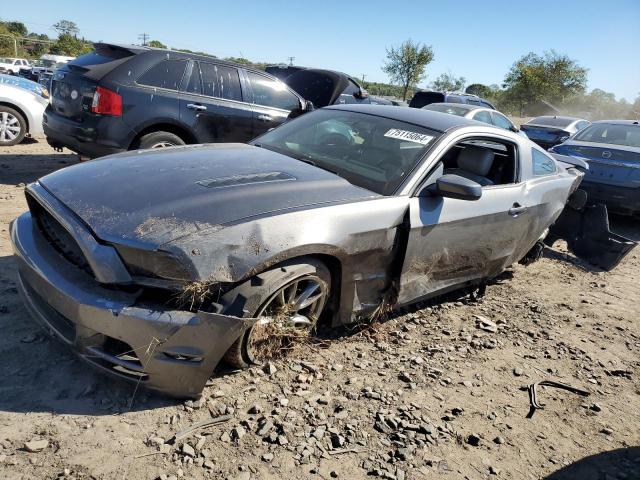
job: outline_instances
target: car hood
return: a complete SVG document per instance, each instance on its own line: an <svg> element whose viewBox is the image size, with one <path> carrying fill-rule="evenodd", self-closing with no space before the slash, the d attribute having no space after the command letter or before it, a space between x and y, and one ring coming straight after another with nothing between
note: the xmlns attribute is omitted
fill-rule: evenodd
<svg viewBox="0 0 640 480"><path fill-rule="evenodd" d="M258 147L241 144L218 144L214 145L201 145L132 152L102 158L57 171L40 179L40 184L67 206L89 227L98 238L106 242L154 248L182 237L208 229L220 230L226 225L246 221L254 217L293 209L351 201L379 196L371 191L355 186L338 176L298 160Z"/></svg>

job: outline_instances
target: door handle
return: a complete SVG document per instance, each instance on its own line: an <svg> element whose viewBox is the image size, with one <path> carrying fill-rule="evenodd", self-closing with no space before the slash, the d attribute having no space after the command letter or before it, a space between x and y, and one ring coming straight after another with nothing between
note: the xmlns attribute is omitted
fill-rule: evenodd
<svg viewBox="0 0 640 480"><path fill-rule="evenodd" d="M516 217L527 210L527 206L522 206L518 203L514 203L512 207L508 212L510 216Z"/></svg>
<svg viewBox="0 0 640 480"><path fill-rule="evenodd" d="M261 114L257 116L258 120L268 122L272 121L272 117L268 115L264 114Z"/></svg>
<svg viewBox="0 0 640 480"><path fill-rule="evenodd" d="M203 111L207 110L207 107L203 105L197 104L188 104L185 106L189 109L195 110L198 111Z"/></svg>

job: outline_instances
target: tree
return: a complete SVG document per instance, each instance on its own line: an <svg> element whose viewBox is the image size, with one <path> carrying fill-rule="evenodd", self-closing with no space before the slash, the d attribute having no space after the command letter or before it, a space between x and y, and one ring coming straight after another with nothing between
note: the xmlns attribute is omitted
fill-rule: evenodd
<svg viewBox="0 0 640 480"><path fill-rule="evenodd" d="M152 40L146 44L150 47L157 48L167 49L166 45L161 42L157 40Z"/></svg>
<svg viewBox="0 0 640 480"><path fill-rule="evenodd" d="M68 20L63 19L54 24L53 28L58 32L59 36L66 35L71 35L75 36L79 33L79 29L76 23Z"/></svg>
<svg viewBox="0 0 640 480"><path fill-rule="evenodd" d="M459 91L463 90L466 83L466 78L461 76L462 77L456 77L450 72L446 73L443 73L432 82L432 88L437 91Z"/></svg>
<svg viewBox="0 0 640 480"><path fill-rule="evenodd" d="M584 92L587 80L587 70L579 65L575 60L551 50L541 56L531 52L517 60L506 75L503 85L505 89L505 100L519 106L520 114L523 115L525 106L537 103L543 100L553 103L560 103L573 96Z"/></svg>
<svg viewBox="0 0 640 480"><path fill-rule="evenodd" d="M10 34L17 36L23 37L27 35L28 31L25 25L21 22L12 21L10 22L3 22Z"/></svg>
<svg viewBox="0 0 640 480"><path fill-rule="evenodd" d="M494 90L489 86L483 84L475 83L468 86L465 91L466 93L476 95L483 98L488 98L494 96Z"/></svg>
<svg viewBox="0 0 640 480"><path fill-rule="evenodd" d="M90 52L92 48L91 44L85 42L69 34L61 34L56 42L51 49L51 53L60 55L77 56Z"/></svg>
<svg viewBox="0 0 640 480"><path fill-rule="evenodd" d="M407 93L410 87L414 87L425 77L424 73L426 66L435 59L432 47L418 42L414 43L411 39L404 41L399 47L392 47L386 50L386 60L382 70L389 75L391 81L402 85L402 96L404 102L407 97Z"/></svg>

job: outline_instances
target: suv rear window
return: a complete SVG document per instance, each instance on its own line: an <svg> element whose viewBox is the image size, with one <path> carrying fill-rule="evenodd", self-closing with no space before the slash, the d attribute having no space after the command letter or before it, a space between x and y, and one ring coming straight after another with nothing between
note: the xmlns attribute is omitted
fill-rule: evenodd
<svg viewBox="0 0 640 480"><path fill-rule="evenodd" d="M138 78L137 83L148 86L174 90L178 90L181 81L187 64L187 60L164 60L147 70L143 75Z"/></svg>
<svg viewBox="0 0 640 480"><path fill-rule="evenodd" d="M99 80L105 75L135 55L132 52L120 49L102 48L78 57L68 63L62 68L81 73L86 77L95 80Z"/></svg>
<svg viewBox="0 0 640 480"><path fill-rule="evenodd" d="M215 64L200 62L201 76L202 80L203 94L208 96L237 101L242 101L242 94L238 70L236 68Z"/></svg>

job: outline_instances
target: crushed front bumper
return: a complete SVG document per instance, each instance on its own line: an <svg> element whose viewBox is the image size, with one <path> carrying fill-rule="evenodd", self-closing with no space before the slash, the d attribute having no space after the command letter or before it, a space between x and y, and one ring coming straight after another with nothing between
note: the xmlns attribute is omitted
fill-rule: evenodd
<svg viewBox="0 0 640 480"><path fill-rule="evenodd" d="M640 214L640 187L633 188L611 185L583 180L579 188L587 192L590 203L595 204L601 203L605 204L610 212L626 215L635 215Z"/></svg>
<svg viewBox="0 0 640 480"><path fill-rule="evenodd" d="M98 368L111 374L172 396L197 398L214 369L231 344L252 324L253 320L204 312L192 313L136 303L137 295L101 285L88 274L69 262L51 247L28 212L11 222L11 237L18 264L18 287L27 309L47 330L74 349L82 358Z"/></svg>

